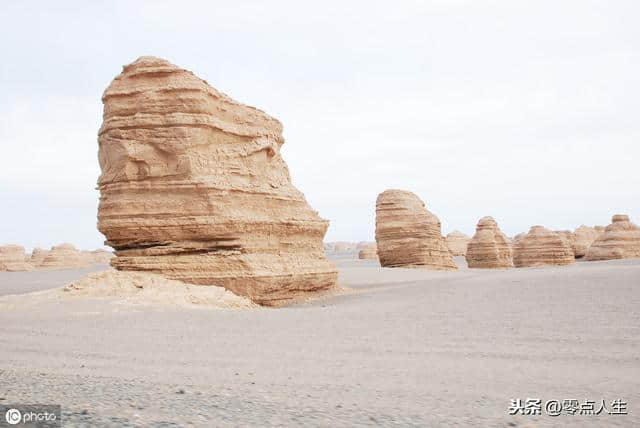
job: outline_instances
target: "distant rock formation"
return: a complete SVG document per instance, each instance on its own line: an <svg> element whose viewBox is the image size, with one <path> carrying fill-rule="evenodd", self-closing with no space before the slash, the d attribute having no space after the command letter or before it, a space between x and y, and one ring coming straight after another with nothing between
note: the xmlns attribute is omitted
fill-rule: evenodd
<svg viewBox="0 0 640 428"><path fill-rule="evenodd" d="M376 207L376 239L380 263L384 267L394 267L417 268L437 270L456 270L456 266L441 234L441 224L437 217L427 210L424 203L413 193L401 190L387 190L377 196Z"/></svg>
<svg viewBox="0 0 640 428"><path fill-rule="evenodd" d="M0 271L18 271L31 270L32 266L29 262L29 260L26 256L24 247L17 245L5 245L0 247Z"/></svg>
<svg viewBox="0 0 640 428"><path fill-rule="evenodd" d="M576 238L574 233L568 230L562 230L558 231L554 231L557 233L565 240L570 248L574 253L574 258L575 256L575 244Z"/></svg>
<svg viewBox="0 0 640 428"><path fill-rule="evenodd" d="M462 256L466 255L467 250L467 246L471 239L463 233L456 230L446 235L446 243L449 250L453 256Z"/></svg>
<svg viewBox="0 0 640 428"><path fill-rule="evenodd" d="M574 253L568 241L559 234L553 231L547 229L542 226L533 226L527 234L515 243L513 251L513 262L516 267L523 267L549 265L566 265L575 263Z"/></svg>
<svg viewBox="0 0 640 428"><path fill-rule="evenodd" d="M152 272L189 283L220 286L263 305L281 305L302 297L333 288L337 280L337 268L326 259L322 242L329 223L309 206L302 193L292 185L288 169L279 151L284 142L281 123L258 109L236 102L190 72L159 58L142 57L125 67L104 92L104 120L99 132L99 160L102 173L99 179L100 201L98 212L98 228L107 238L106 244L114 248L116 256L110 263L118 270Z"/></svg>
<svg viewBox="0 0 640 428"><path fill-rule="evenodd" d="M112 252L101 249L97 249L89 252L92 265L93 264L109 264L114 255Z"/></svg>
<svg viewBox="0 0 640 428"><path fill-rule="evenodd" d="M44 260L49 253L49 250L44 249L40 248L34 248L31 255L30 260L31 264L36 268L41 266Z"/></svg>
<svg viewBox="0 0 640 428"><path fill-rule="evenodd" d="M513 268L512 249L508 239L501 231L496 222L491 216L487 216L480 219L477 225L475 234L467 246L466 260L469 268Z"/></svg>
<svg viewBox="0 0 640 428"><path fill-rule="evenodd" d="M334 243L333 244L333 252L336 253L345 253L352 252L356 251L356 244L351 242L336 242Z"/></svg>
<svg viewBox="0 0 640 428"><path fill-rule="evenodd" d="M359 259L373 259L377 260L378 259L377 250L377 246L374 242L373 244L370 243L369 245L361 249L358 254Z"/></svg>
<svg viewBox="0 0 640 428"><path fill-rule="evenodd" d="M629 220L628 215L619 214L612 216L612 223L606 227L604 233L595 240L587 250L585 257L586 260L602 260L632 258L640 258L640 228Z"/></svg>
<svg viewBox="0 0 640 428"><path fill-rule="evenodd" d="M46 269L62 269L75 268L85 266L88 264L87 260L76 247L68 243L53 246L46 256L44 258L39 266Z"/></svg>
<svg viewBox="0 0 640 428"><path fill-rule="evenodd" d="M574 249L576 258L580 258L584 257L588 249L601 233L594 228L585 225L581 225L576 229L574 233L575 239ZM602 233L605 231L603 229Z"/></svg>

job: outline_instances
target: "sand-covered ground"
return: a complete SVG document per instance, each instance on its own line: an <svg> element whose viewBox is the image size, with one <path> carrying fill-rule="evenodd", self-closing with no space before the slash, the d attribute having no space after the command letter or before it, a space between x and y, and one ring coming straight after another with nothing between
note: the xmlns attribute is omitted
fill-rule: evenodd
<svg viewBox="0 0 640 428"><path fill-rule="evenodd" d="M581 262L569 267L481 271L463 268L454 273L379 268L375 262L337 258L343 292L296 306L274 309L247 307L228 309L203 304L165 305L157 299L148 306L110 296L54 290L18 295L14 293L57 287L85 276L87 271L0 273L0 296L0 314L0 403L28 403L61 404L68 426L248 426L296 425L313 426L470 426L495 427L518 426L640 426L640 260ZM629 415L571 416L510 416L507 412L512 398L603 400L621 399L627 402Z"/></svg>

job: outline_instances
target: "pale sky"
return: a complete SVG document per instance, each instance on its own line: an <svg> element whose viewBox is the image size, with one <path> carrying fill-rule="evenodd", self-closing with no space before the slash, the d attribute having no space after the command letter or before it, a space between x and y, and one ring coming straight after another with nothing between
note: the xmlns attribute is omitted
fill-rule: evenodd
<svg viewBox="0 0 640 428"><path fill-rule="evenodd" d="M537 223L553 229L573 229L581 224L608 224L614 213L627 213L640 224L640 1L512 1L453 0L385 2L360 1L318 2L282 1L194 2L174 1L45 2L2 1L0 9L0 243L17 243L29 248L69 241L81 248L99 248L105 238L96 230L98 160L97 132L102 120L101 94L123 66L143 55L159 56L189 70L238 101L258 107L283 122L285 141L282 151L296 186L330 226L325 240L374 240L375 197L388 187L414 191L441 220L444 234L456 229L471 235L479 218L491 214L506 234L514 235Z"/></svg>

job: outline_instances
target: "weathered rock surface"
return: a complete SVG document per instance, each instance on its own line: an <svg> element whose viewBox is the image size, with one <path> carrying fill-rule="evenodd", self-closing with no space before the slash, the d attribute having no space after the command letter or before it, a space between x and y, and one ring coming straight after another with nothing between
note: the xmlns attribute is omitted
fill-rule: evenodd
<svg viewBox="0 0 640 428"><path fill-rule="evenodd" d="M99 133L99 159L102 173L97 184L101 194L98 215L98 228L107 238L106 244L114 248L116 256L110 263L118 270L152 272L193 284L218 285L263 305L280 305L297 298L334 287L337 279L336 267L325 258L322 240L329 224L308 205L303 194L292 185L287 167L279 152L284 141L280 122L257 109L236 102L191 73L164 60L152 57L142 57L124 68L105 91L103 123Z"/></svg>
<svg viewBox="0 0 640 428"><path fill-rule="evenodd" d="M513 262L516 267L522 267L548 265L566 265L575 263L574 253L568 241L559 234L553 231L547 229L542 226L533 226L528 233L517 241L514 246L513 253Z"/></svg>
<svg viewBox="0 0 640 428"><path fill-rule="evenodd" d="M59 245L53 246L41 263L40 267L47 269L65 269L85 266L88 264L87 260L77 248L71 244L65 243Z"/></svg>
<svg viewBox="0 0 640 428"><path fill-rule="evenodd" d="M627 215L617 214L612 217L612 223L606 227L603 234L598 237L586 251L585 260L602 260L632 258L640 258L640 227L631 222Z"/></svg>
<svg viewBox="0 0 640 428"><path fill-rule="evenodd" d="M34 248L31 255L30 260L31 264L35 267L37 268L37 267L41 266L44 260L49 253L49 250L44 249L40 248Z"/></svg>
<svg viewBox="0 0 640 428"><path fill-rule="evenodd" d="M576 258L581 258L585 256L587 250L597 238L602 233L593 228L585 225L581 225L576 229L574 233L575 239L574 250Z"/></svg>
<svg viewBox="0 0 640 428"><path fill-rule="evenodd" d="M377 260L378 259L377 250L377 245L374 243L367 246L366 246L359 251L358 255L359 259L373 259Z"/></svg>
<svg viewBox="0 0 640 428"><path fill-rule="evenodd" d="M17 245L5 245L0 247L0 271L21 271L30 270L34 267L29 261L25 253L24 247Z"/></svg>
<svg viewBox="0 0 640 428"><path fill-rule="evenodd" d="M568 245L574 253L574 258L575 256L575 244L576 238L574 233L568 230L562 230L558 231L554 231L557 233L566 241Z"/></svg>
<svg viewBox="0 0 640 428"><path fill-rule="evenodd" d="M467 246L471 239L463 233L458 231L454 231L446 235L446 243L449 250L453 256L464 256L467 251Z"/></svg>
<svg viewBox="0 0 640 428"><path fill-rule="evenodd" d="M382 267L395 267L418 268L437 270L456 270L456 266L441 234L441 224L437 217L427 210L423 201L411 192L400 190L387 190L377 196L376 205L376 239L379 259Z"/></svg>
<svg viewBox="0 0 640 428"><path fill-rule="evenodd" d="M476 232L467 246L466 258L469 268L513 268L512 250L511 245L508 239L501 231L496 222L491 216L487 216L480 219L476 227Z"/></svg>

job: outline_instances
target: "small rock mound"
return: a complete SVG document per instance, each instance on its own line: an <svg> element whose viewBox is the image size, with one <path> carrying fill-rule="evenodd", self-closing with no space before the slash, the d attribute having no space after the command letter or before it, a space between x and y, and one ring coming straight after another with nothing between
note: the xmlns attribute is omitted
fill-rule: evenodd
<svg viewBox="0 0 640 428"><path fill-rule="evenodd" d="M594 228L585 225L581 225L576 229L574 233L575 239L574 250L576 258L580 258L584 257L588 249L598 237L602 234Z"/></svg>
<svg viewBox="0 0 640 428"><path fill-rule="evenodd" d="M44 258L40 266L46 269L62 269L86 266L88 264L86 259L79 250L77 250L72 244L64 243L59 245L53 246L46 256Z"/></svg>
<svg viewBox="0 0 640 428"><path fill-rule="evenodd" d="M453 256L462 256L466 255L467 250L467 246L471 239L463 233L458 231L453 231L446 236L446 243L449 250Z"/></svg>
<svg viewBox="0 0 640 428"><path fill-rule="evenodd" d="M193 285L174 280L170 280L157 274L109 270L92 273L82 279L68 284L63 290L66 295L71 296L114 298L122 303L187 307L198 306L220 308L248 308L258 306L248 299L238 296L222 287Z"/></svg>
<svg viewBox="0 0 640 428"><path fill-rule="evenodd" d="M598 237L588 249L585 256L585 260L603 260L633 258L640 258L640 229L636 224L632 223L627 215L618 214L612 217L612 223L606 227L603 234Z"/></svg>
<svg viewBox="0 0 640 428"><path fill-rule="evenodd" d="M547 229L542 226L533 226L527 234L518 240L515 244L513 252L513 262L516 267L524 267L548 265L566 265L575 263L574 253L567 240L557 233Z"/></svg>
<svg viewBox="0 0 640 428"><path fill-rule="evenodd" d="M378 259L377 250L377 245L374 243L365 247L360 250L358 255L359 259L373 259L377 260Z"/></svg>
<svg viewBox="0 0 640 428"><path fill-rule="evenodd" d="M470 268L513 268L512 249L508 239L501 231L496 222L491 216L487 216L480 219L476 228L476 232L467 247L466 259L467 263Z"/></svg>

